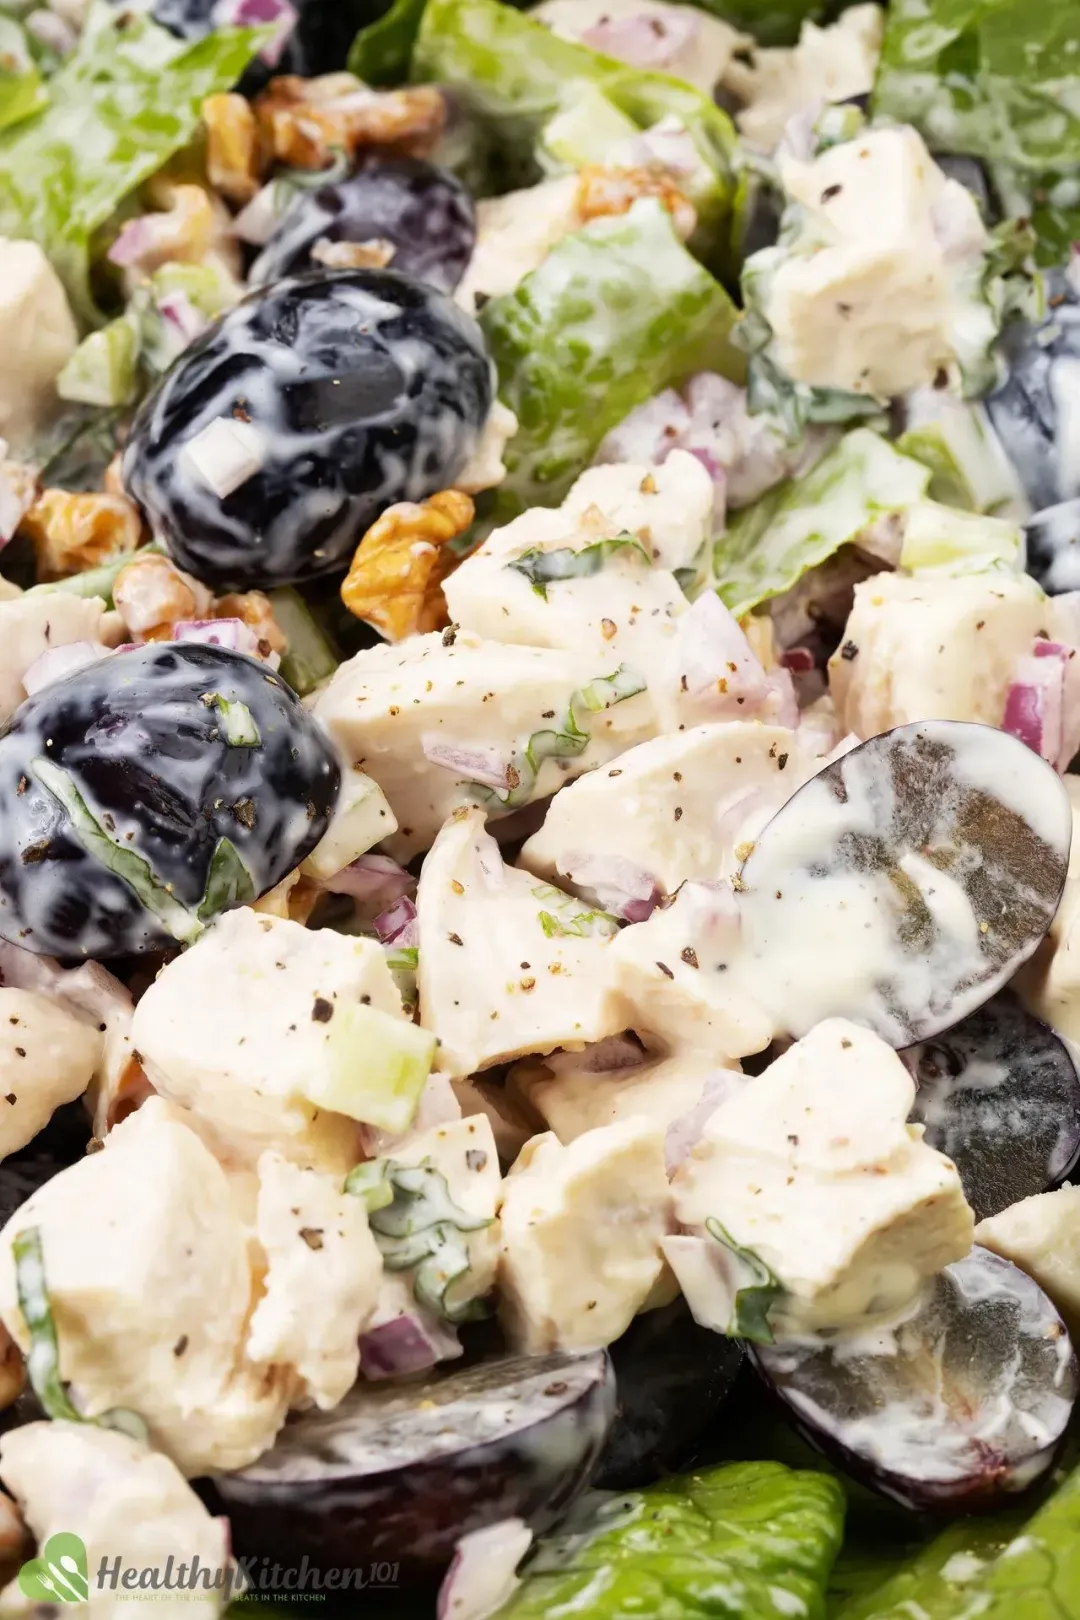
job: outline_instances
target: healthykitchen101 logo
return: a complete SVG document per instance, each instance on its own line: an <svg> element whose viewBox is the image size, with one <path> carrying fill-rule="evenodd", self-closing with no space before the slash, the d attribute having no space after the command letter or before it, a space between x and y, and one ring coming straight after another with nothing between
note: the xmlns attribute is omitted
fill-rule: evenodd
<svg viewBox="0 0 1080 1620"><path fill-rule="evenodd" d="M163 1591L179 1595L220 1591L225 1602L257 1598L261 1601L323 1601L326 1591L391 1590L398 1585L399 1564L389 1562L374 1563L367 1569L317 1568L304 1557L299 1566L283 1566L262 1558L239 1558L224 1566L203 1563L197 1554L182 1562L170 1553L164 1565L125 1565L120 1556L102 1556L91 1580L86 1545L77 1535L63 1531L49 1538L38 1556L23 1565L17 1578L23 1595L35 1603L66 1604L88 1603L94 1591L124 1592L134 1601Z"/></svg>

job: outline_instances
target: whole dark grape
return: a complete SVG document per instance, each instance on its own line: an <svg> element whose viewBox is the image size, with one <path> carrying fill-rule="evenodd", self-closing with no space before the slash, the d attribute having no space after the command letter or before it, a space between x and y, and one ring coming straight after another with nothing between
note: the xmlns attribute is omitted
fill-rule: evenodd
<svg viewBox="0 0 1080 1620"><path fill-rule="evenodd" d="M1001 386L985 403L990 419L1036 513L1080 496L1080 434L1077 427L1077 377L1080 372L1080 300L1070 278L1061 271L1046 272L1047 309L1039 321L1019 319L1006 324L998 348L1008 372ZM1073 588L1058 584L1057 590Z"/></svg>
<svg viewBox="0 0 1080 1620"><path fill-rule="evenodd" d="M258 290L212 325L172 366L137 414L124 456L124 482L177 563L213 587L242 590L304 581L343 568L366 529L391 503L419 500L450 485L476 447L493 399L493 371L479 327L444 294L390 270L323 271Z"/></svg>
<svg viewBox="0 0 1080 1620"><path fill-rule="evenodd" d="M345 180L300 192L251 268L250 279L254 286L319 267L310 252L318 241L358 243L381 240L393 245L392 269L452 293L471 258L476 236L475 209L469 192L450 172L421 159L369 157Z"/></svg>
<svg viewBox="0 0 1080 1620"><path fill-rule="evenodd" d="M0 738L0 936L31 950L64 958L106 958L189 942L221 911L264 894L297 866L324 834L336 801L341 773L328 740L288 686L263 663L217 646L160 642L118 653L46 686L21 706Z"/></svg>

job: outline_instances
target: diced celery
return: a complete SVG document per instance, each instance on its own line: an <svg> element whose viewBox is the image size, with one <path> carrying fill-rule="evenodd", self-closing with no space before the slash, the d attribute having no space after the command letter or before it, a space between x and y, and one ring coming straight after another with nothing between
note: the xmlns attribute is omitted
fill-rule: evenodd
<svg viewBox="0 0 1080 1620"><path fill-rule="evenodd" d="M984 515L956 510L933 501L920 501L911 506L905 518L900 568L912 573L949 577L991 571L1019 572L1023 567L1023 532L1019 525Z"/></svg>
<svg viewBox="0 0 1080 1620"><path fill-rule="evenodd" d="M412 1120L420 1093L430 1073L436 1045L435 1035L425 1029L370 1006L337 1003L329 1030L327 1067L323 1073L311 1075L304 1093L313 1104L394 1133L405 1130Z"/></svg>

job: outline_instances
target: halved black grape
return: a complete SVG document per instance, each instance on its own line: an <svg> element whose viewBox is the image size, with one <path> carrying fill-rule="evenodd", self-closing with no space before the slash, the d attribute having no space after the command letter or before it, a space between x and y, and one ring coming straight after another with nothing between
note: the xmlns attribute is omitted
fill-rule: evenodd
<svg viewBox="0 0 1080 1620"><path fill-rule="evenodd" d="M471 257L476 237L475 209L470 193L452 173L429 162L412 158L370 156L345 180L300 192L251 268L249 280L254 286L319 267L310 252L317 241L360 243L383 239L395 248L391 268L450 293L457 286Z"/></svg>
<svg viewBox="0 0 1080 1620"><path fill-rule="evenodd" d="M866 1330L861 1335L751 1348L754 1363L805 1439L874 1489L909 1507L953 1514L987 1510L1045 1477L1057 1458L1077 1395L1079 1366L1065 1327L1048 1297L1026 1273L987 1250L976 1246L968 1257L946 1268L933 1282L926 1303L906 1321L890 1329Z"/></svg>
<svg viewBox="0 0 1080 1620"><path fill-rule="evenodd" d="M709 1425L730 1393L743 1360L743 1343L698 1326L681 1299L668 1306L637 1316L628 1331L609 1348L616 1375L617 1415L592 1483L600 1489L622 1490L647 1485L692 1465L697 1458Z"/></svg>
<svg viewBox="0 0 1080 1620"><path fill-rule="evenodd" d="M1027 554L1027 570L1048 594L1055 595L1080 590L1080 499L1071 499L1037 512L1024 526Z"/></svg>
<svg viewBox="0 0 1080 1620"><path fill-rule="evenodd" d="M47 686L21 706L0 738L0 936L36 952L63 957L108 958L188 941L220 911L265 893L289 873L323 836L336 801L341 774L329 741L281 678L255 659L208 644L155 644L117 653Z"/></svg>
<svg viewBox="0 0 1080 1620"><path fill-rule="evenodd" d="M173 365L137 413L123 459L124 482L179 565L215 587L243 589L303 581L342 568L365 531L386 507L401 500L418 501L451 484L478 443L493 398L493 373L478 326L443 293L388 269L313 273L259 289L213 324Z"/></svg>
<svg viewBox="0 0 1080 1620"><path fill-rule="evenodd" d="M776 1018L776 1027L798 1037L828 1016L850 1016L899 1048L927 1039L959 1021L994 994L1034 951L1054 917L1064 885L1072 830L1070 803L1057 773L1019 740L990 727L950 721L928 721L897 728L868 740L829 766L798 791L760 833L742 869L738 885L743 945L736 967L750 991Z"/></svg>
<svg viewBox="0 0 1080 1620"><path fill-rule="evenodd" d="M540 1533L562 1515L589 1480L611 1423L615 1404L614 1374L604 1351L577 1356L559 1352L535 1357L502 1356L415 1384L359 1385L334 1411L306 1413L288 1422L271 1451L242 1471L209 1481L207 1497L230 1518L234 1550L241 1556L266 1556L278 1562L354 1568L376 1560L401 1564L401 1582L436 1581L449 1562L461 1534L511 1516L521 1516Z"/></svg>
<svg viewBox="0 0 1080 1620"><path fill-rule="evenodd" d="M1070 278L1061 270L1046 272L1048 300L1045 316L1038 321L1012 320L1005 325L998 346L1008 372L1001 386L986 402L991 421L1036 512L1080 496L1080 459L1074 422L1075 375L1080 355L1080 301Z"/></svg>
<svg viewBox="0 0 1080 1620"><path fill-rule="evenodd" d="M1080 1077L1066 1047L1050 1027L1026 1011L1012 993L1005 990L950 1030L902 1054L919 1085L911 1120L924 1124L926 1141L954 1161L977 1220L988 1217L1025 1198L1048 1190L1067 1176L1080 1155Z"/></svg>

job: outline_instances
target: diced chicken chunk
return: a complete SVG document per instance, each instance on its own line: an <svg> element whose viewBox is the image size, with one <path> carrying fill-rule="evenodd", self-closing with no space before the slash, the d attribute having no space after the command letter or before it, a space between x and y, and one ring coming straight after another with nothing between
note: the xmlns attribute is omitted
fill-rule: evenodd
<svg viewBox="0 0 1080 1620"><path fill-rule="evenodd" d="M84 1094L102 1058L102 1033L43 994L15 988L0 988L0 1064L3 1070L3 1097L0 1102L0 1159L30 1142L45 1127L56 1108Z"/></svg>
<svg viewBox="0 0 1080 1620"><path fill-rule="evenodd" d="M239 908L224 914L192 947L167 965L135 1009L133 1038L157 1092L198 1115L236 1157L253 1165L264 1150L275 1149L293 1162L342 1175L362 1157L356 1121L311 1100L332 1090L351 1055L345 1048L348 1010L361 1004L403 1019L401 1000L380 945L371 939L349 937L330 930L309 930L294 922Z"/></svg>
<svg viewBox="0 0 1080 1620"><path fill-rule="evenodd" d="M152 1442L188 1476L245 1466L271 1444L288 1407L291 1377L287 1369L253 1365L243 1356L242 1341L254 1294L247 1231L237 1213L227 1175L176 1109L154 1097L109 1135L105 1147L52 1178L17 1211L0 1234L0 1317L25 1352L30 1340L18 1303L12 1239L31 1226L40 1229L46 1288L58 1337L61 1376L88 1417L119 1407L134 1411L146 1421Z"/></svg>
<svg viewBox="0 0 1080 1620"><path fill-rule="evenodd" d="M0 350L5 358L0 385L0 435L18 449L25 449L56 414L60 403L55 388L56 379L78 343L77 328L62 285L44 252L35 242L0 238Z"/></svg>
<svg viewBox="0 0 1080 1620"><path fill-rule="evenodd" d="M0 603L0 724L7 721L27 696L22 678L39 657L48 650L76 642L112 645L118 638L112 615L107 614L104 602L98 597L83 598L64 592L38 594L28 593Z"/></svg>
<svg viewBox="0 0 1080 1620"><path fill-rule="evenodd" d="M615 670L617 661L592 654L503 645L452 630L365 649L341 666L312 708L348 760L377 780L399 821L399 831L386 843L390 855L405 860L430 845L447 816L463 804L484 802L491 814L547 795L572 777L601 764L653 732L653 716L646 694L620 701L615 690L598 698L610 706L591 709L574 696ZM567 735L572 701L575 727L588 734L560 747L557 737ZM552 753L543 752L531 739L555 739Z"/></svg>
<svg viewBox="0 0 1080 1620"><path fill-rule="evenodd" d="M894 1051L873 1033L839 1018L821 1023L711 1115L701 1139L674 1177L675 1210L681 1225L699 1233L715 1220L737 1247L752 1250L777 1279L785 1293L773 1312L793 1331L840 1329L901 1309L917 1295L923 1280L970 1251L974 1223L953 1162L923 1143L921 1128L906 1124L914 1098L915 1082Z"/></svg>
<svg viewBox="0 0 1080 1620"><path fill-rule="evenodd" d="M1007 690L1013 679L1017 657L1029 654L1039 630L1046 628L1047 600L1036 583L1027 576L990 573L926 580L882 573L859 585L840 648L829 663L830 685L841 727L865 739L900 724L933 718L969 721L996 726L1002 722Z"/></svg>
<svg viewBox="0 0 1080 1620"><path fill-rule="evenodd" d="M872 89L883 38L885 13L877 4L861 4L849 8L835 23L823 28L808 20L803 23L798 44L791 48L760 48L754 51L750 68L735 65L732 71L733 89L748 103L735 116L740 131L747 143L771 154L779 142L789 118L822 102L839 103L867 93Z"/></svg>
<svg viewBox="0 0 1080 1620"><path fill-rule="evenodd" d="M588 774L562 791L551 804L541 829L524 844L520 863L539 876L596 895L602 905L615 910L614 898L633 887L633 873L645 874L660 894L672 894L686 879L711 879L730 874L738 860L733 851L796 790L805 775L794 731L753 721L702 725L644 742L621 756L615 765Z"/></svg>
<svg viewBox="0 0 1080 1620"><path fill-rule="evenodd" d="M439 1070L458 1077L519 1056L597 1041L618 1032L624 1024L622 999L614 991L610 938L585 931L576 906L526 873L504 866L496 843L485 830L483 812L464 810L447 822L424 863L417 897L421 1023L439 1035Z"/></svg>
<svg viewBox="0 0 1080 1620"><path fill-rule="evenodd" d="M1065 1185L1057 1190L1029 1197L980 1222L975 1230L975 1241L1020 1267L1042 1287L1064 1318L1074 1339L1080 1335L1080 1186Z"/></svg>
<svg viewBox="0 0 1080 1620"><path fill-rule="evenodd" d="M502 1210L501 1305L504 1323L513 1346L527 1353L541 1353L558 1348L584 1351L611 1343L624 1332L661 1277L664 1267L659 1243L671 1227L671 1203L665 1167L663 1131L644 1119L636 1118L587 1132L565 1147L550 1133L529 1142L504 1183Z"/></svg>
<svg viewBox="0 0 1080 1620"><path fill-rule="evenodd" d="M120 1432L87 1424L34 1422L11 1430L0 1439L0 1475L19 1505L42 1551L56 1534L77 1535L86 1548L89 1595L85 1608L67 1593L55 1611L89 1616L89 1620L114 1620L130 1614L137 1593L121 1584L124 1571L160 1570L195 1563L209 1572L210 1585L154 1592L153 1613L164 1620L212 1620L228 1604L227 1576L232 1570L227 1520L213 1517L167 1456ZM0 1598L5 1614L10 1600L18 1609L19 1593L11 1587ZM104 1580L96 1578L103 1563L108 1571Z"/></svg>
<svg viewBox="0 0 1080 1620"><path fill-rule="evenodd" d="M340 1181L296 1165L272 1152L259 1159L257 1235L269 1263L263 1292L252 1319L246 1354L254 1361L294 1365L302 1383L302 1395L325 1409L335 1406L355 1383L359 1366L359 1334L376 1306L383 1269L380 1252L370 1231L364 1201L343 1192Z"/></svg>

